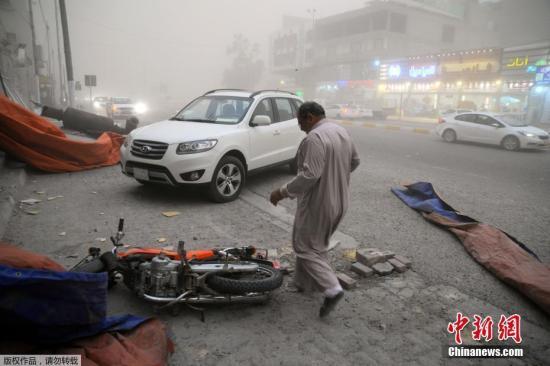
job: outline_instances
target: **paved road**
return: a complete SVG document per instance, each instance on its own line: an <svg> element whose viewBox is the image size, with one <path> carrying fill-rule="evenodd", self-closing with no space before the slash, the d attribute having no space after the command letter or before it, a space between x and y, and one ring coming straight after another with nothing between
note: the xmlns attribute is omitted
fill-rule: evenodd
<svg viewBox="0 0 550 366"><path fill-rule="evenodd" d="M452 235L424 221L421 216L406 206L389 191L391 187L399 186L403 182L426 181L431 182L443 198L456 209L483 222L490 223L516 237L537 253L543 262L550 263L550 152L508 152L495 147L464 143L448 144L433 134L416 133L411 130L393 130L382 127L365 127L359 122L343 122L357 144L362 163L352 178L352 201L350 209L340 228L343 232L356 238L360 244L388 249L412 257L415 269L433 283L442 283L455 286L465 292L479 297L509 311L517 311L544 322L546 317L515 291L504 285L472 259ZM284 167L250 179L248 188L266 197L272 188L284 183L287 179ZM286 202L291 212L293 205Z"/></svg>
<svg viewBox="0 0 550 366"><path fill-rule="evenodd" d="M352 177L352 200L350 210L339 230L356 238L360 246L375 246L409 256L413 261L413 271L382 278L371 278L360 281L357 289L346 294L345 300L327 321L319 321L317 315L320 299L293 293L284 285L268 305L260 307L232 306L208 310L206 324L188 311L175 318L164 312L158 315L172 327L177 350L172 361L173 365L294 364L344 365L359 364L446 364L444 344L450 340L445 328L459 310L467 314L490 314L496 318L503 313L518 313L524 316L523 333L528 352L525 360L502 360L483 364L543 364L550 356L548 345L550 323L548 318L515 291L502 284L469 257L455 238L425 221L390 193L390 188L404 181L429 180L452 206L477 219L497 226L520 239L538 253L544 262L550 263L550 235L548 199L550 192L550 152L528 152L510 153L496 148L467 144L446 144L434 135L363 125L346 125L357 144L362 163ZM31 173L16 200L34 197L43 200L32 209L40 211L37 215L25 214L26 207L17 208L3 239L51 256L67 266L75 263L91 245L109 249L109 243L103 239L114 233L117 218L123 216L127 221L126 243L160 246L186 240L191 248L240 244L250 244L271 248L288 248L290 239L288 222L279 220L265 207L270 191L292 178L284 166L249 177L247 197L228 204L214 205L203 199L199 192L155 187L144 187L121 174L117 166L70 174ZM129 313L152 316L151 305L139 300L121 285L109 292L109 314ZM334 263L342 270L350 266L342 261L342 253L333 251ZM180 216L166 218L161 211L180 211ZM292 213L294 201L283 201L283 208ZM482 364L471 359L457 364Z"/></svg>

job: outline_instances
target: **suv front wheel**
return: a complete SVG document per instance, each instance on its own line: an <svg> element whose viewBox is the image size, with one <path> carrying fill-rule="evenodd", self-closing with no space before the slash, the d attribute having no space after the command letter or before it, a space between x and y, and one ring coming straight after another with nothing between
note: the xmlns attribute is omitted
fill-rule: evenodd
<svg viewBox="0 0 550 366"><path fill-rule="evenodd" d="M215 202L222 203L233 201L239 196L243 186L245 178L245 171L242 163L238 158L231 156L224 156L218 164L214 172L209 188L209 198Z"/></svg>

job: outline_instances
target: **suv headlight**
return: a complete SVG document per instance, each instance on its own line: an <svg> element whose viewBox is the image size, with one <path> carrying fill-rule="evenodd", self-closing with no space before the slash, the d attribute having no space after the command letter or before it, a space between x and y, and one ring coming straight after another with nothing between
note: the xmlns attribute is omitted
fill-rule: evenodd
<svg viewBox="0 0 550 366"><path fill-rule="evenodd" d="M176 152L178 154L188 154L202 152L207 151L213 148L217 144L218 140L214 139L210 139L208 140L202 140L180 143L178 146Z"/></svg>
<svg viewBox="0 0 550 366"><path fill-rule="evenodd" d="M132 141L132 137L129 135L127 135L124 140L123 145L126 149L127 148L131 145Z"/></svg>
<svg viewBox="0 0 550 366"><path fill-rule="evenodd" d="M536 134L530 132L520 131L519 133L527 137L536 137Z"/></svg>

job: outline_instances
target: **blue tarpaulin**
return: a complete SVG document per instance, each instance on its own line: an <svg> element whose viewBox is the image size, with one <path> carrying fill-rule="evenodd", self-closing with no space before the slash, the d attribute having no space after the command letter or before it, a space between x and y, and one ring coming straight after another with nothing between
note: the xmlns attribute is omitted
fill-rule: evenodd
<svg viewBox="0 0 550 366"><path fill-rule="evenodd" d="M446 217L455 221L464 223L469 222L478 222L474 219L460 214L453 208L439 197L433 188L432 184L427 182L418 182L406 186L406 188L392 188L391 191L406 204L410 207L418 211L429 213L434 212L442 216Z"/></svg>
<svg viewBox="0 0 550 366"><path fill-rule="evenodd" d="M97 273L61 272L36 269L19 269L0 265L0 324L2 324L2 337L8 337L12 339L23 339L27 341L50 343L64 342L108 331L119 331L132 329L147 319L130 315L107 317L107 273Z"/></svg>

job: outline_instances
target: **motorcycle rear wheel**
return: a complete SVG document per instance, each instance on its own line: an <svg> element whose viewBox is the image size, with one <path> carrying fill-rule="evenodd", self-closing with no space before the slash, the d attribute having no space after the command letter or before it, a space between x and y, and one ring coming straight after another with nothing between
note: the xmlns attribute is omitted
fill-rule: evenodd
<svg viewBox="0 0 550 366"><path fill-rule="evenodd" d="M258 270L254 273L229 273L229 272L214 274L207 280L208 285L213 289L221 293L238 294L242 294L254 292L263 292L272 291L280 287L283 281L283 276L280 271L272 267L258 263Z"/></svg>

